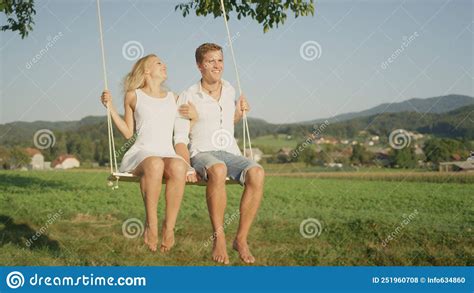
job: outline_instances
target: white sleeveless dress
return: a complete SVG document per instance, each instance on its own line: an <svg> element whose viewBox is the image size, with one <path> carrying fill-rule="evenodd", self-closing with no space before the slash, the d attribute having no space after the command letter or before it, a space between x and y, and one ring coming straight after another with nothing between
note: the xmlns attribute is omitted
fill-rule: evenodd
<svg viewBox="0 0 474 293"><path fill-rule="evenodd" d="M173 92L168 92L165 98L154 98L144 93L140 88L135 91L137 97L134 115L136 126L137 137L135 142L131 148L127 151L122 160L120 167L120 172L133 172L138 165L146 158L152 156L156 156L164 158L182 158L175 153L172 140L174 125L177 114L177 105Z"/></svg>

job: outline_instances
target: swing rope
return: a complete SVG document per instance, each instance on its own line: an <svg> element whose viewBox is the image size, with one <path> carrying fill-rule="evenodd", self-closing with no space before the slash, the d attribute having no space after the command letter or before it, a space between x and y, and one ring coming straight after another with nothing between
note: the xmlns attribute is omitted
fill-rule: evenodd
<svg viewBox="0 0 474 293"><path fill-rule="evenodd" d="M239 96L243 95L242 94L242 90L239 73L238 69L235 55L233 47L233 43L231 39L230 29L228 24L226 11L225 7L224 0L220 0L223 17L226 29L229 44L233 62L239 91ZM247 111L243 111L242 124L243 122L243 146L244 156L246 156L246 141L248 140L249 147L250 153L250 158L254 160L250 137L247 117L246 112Z"/></svg>
<svg viewBox="0 0 474 293"><path fill-rule="evenodd" d="M109 157L110 173L114 175L114 171L118 174L118 167L116 155L114 138L113 133L113 127L111 115L111 111L109 105L106 105L107 109L107 119L108 137ZM97 0L97 8L99 28L100 41L102 60L103 74L104 86L105 90L108 90L108 82L106 66L105 48L104 44L103 35L101 12L100 7L100 0ZM118 188L118 183L119 177L116 177L115 185L114 188Z"/></svg>

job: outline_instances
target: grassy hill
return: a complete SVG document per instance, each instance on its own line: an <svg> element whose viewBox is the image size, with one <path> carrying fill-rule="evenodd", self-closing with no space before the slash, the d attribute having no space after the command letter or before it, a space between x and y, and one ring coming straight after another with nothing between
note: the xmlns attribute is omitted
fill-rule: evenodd
<svg viewBox="0 0 474 293"><path fill-rule="evenodd" d="M61 121L53 122L45 121L23 122L21 121L4 124L0 124L0 144L11 145L23 144L26 141L31 141L35 132L41 129L48 129L54 132L59 132L76 131L84 127L92 125L98 125L105 122L106 120L105 116L88 116L78 121Z"/></svg>
<svg viewBox="0 0 474 293"><path fill-rule="evenodd" d="M422 114L415 112L385 113L351 119L343 122L331 123L324 129L323 134L330 135L342 138L350 138L355 136L359 131L364 130L374 134L385 136L395 129L403 129L441 137L474 139L474 105L462 107L446 113L432 113ZM313 125L297 124L273 124L261 122L254 124L254 119L249 120L250 133L255 137L276 134L291 134L295 139L304 137L308 133L313 131ZM236 136L241 135L241 123L236 129Z"/></svg>
<svg viewBox="0 0 474 293"><path fill-rule="evenodd" d="M441 137L473 140L474 136L474 104L458 108L449 112L437 113L432 111L440 111L438 107L454 96L446 96L432 101L430 112L424 114L417 112L388 112L355 118L341 122L332 122L322 131L322 135L328 135L343 138L353 138L362 130L366 130L368 133L388 137L389 133L395 129L403 129ZM56 139L55 147L45 154L50 160L61 153L69 153L78 155L82 160L92 160L102 162L108 161L106 117L90 116L77 121L49 122L45 121L27 122L16 122L0 125L0 145L8 147L21 146L25 147L33 146L33 136L37 130L46 128L54 132ZM285 147L295 147L296 143L313 131L316 124L299 123L285 124L273 124L260 119L249 118L250 132L256 146L263 147L268 146L274 149ZM237 138L242 138L242 122L236 125L235 134ZM125 141L115 129L116 144L119 148ZM465 102L474 98L466 97L469 99L459 98L453 98ZM289 134L291 139L286 139ZM398 109L402 109L401 105Z"/></svg>
<svg viewBox="0 0 474 293"><path fill-rule="evenodd" d="M363 111L357 112L346 113L327 118L328 121L333 122L340 122L350 120L355 118L371 116L382 113L416 112L419 113L446 113L465 106L474 105L474 98L472 97L461 95L455 95L450 95L428 98L423 99L419 98L415 98L396 103L385 103ZM312 124L325 121L327 119L318 119L306 122L307 123Z"/></svg>

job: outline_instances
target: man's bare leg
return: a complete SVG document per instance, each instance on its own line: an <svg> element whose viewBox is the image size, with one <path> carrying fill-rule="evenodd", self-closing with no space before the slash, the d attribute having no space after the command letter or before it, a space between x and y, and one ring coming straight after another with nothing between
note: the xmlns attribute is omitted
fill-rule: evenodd
<svg viewBox="0 0 474 293"><path fill-rule="evenodd" d="M227 264L229 263L229 258L227 253L224 229L224 216L226 205L226 192L225 185L227 174L227 169L225 165L221 163L212 166L207 170L208 180L206 192L206 197L208 209L214 234L213 233L214 239L212 255L212 259L217 262Z"/></svg>
<svg viewBox="0 0 474 293"><path fill-rule="evenodd" d="M258 210L263 196L264 176L264 170L260 167L254 167L247 170L245 181L245 187L240 205L240 219L238 231L235 239L233 243L233 248L238 251L240 258L246 263L254 263L255 259L251 253L247 241L250 228Z"/></svg>

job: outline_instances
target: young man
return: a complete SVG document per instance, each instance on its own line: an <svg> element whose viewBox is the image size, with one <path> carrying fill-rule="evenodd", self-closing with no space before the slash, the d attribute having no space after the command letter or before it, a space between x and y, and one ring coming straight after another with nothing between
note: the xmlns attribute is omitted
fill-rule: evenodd
<svg viewBox="0 0 474 293"><path fill-rule="evenodd" d="M190 161L200 177L207 180L206 198L214 235L212 258L215 262L229 264L229 258L227 253L224 229L224 218L226 203L226 177L239 181L244 187L240 205L240 220L237 234L233 242L233 247L245 263L254 263L255 259L250 251L247 241L249 231L258 209L263 195L264 171L262 167L253 161L242 156L234 137L234 125L242 118L243 112L249 109L246 99L242 96L235 102L235 89L226 81L222 79L224 65L222 48L215 44L206 43L197 48L195 55L198 68L202 76L200 81L182 93L179 98L179 103L185 105L180 108L181 114L186 117L187 105L196 109L199 118L191 129L189 119L181 119L175 123L174 141L177 154L182 156L185 160ZM186 180L190 181L197 181L196 173L191 173ZM189 151L187 147L189 142Z"/></svg>

